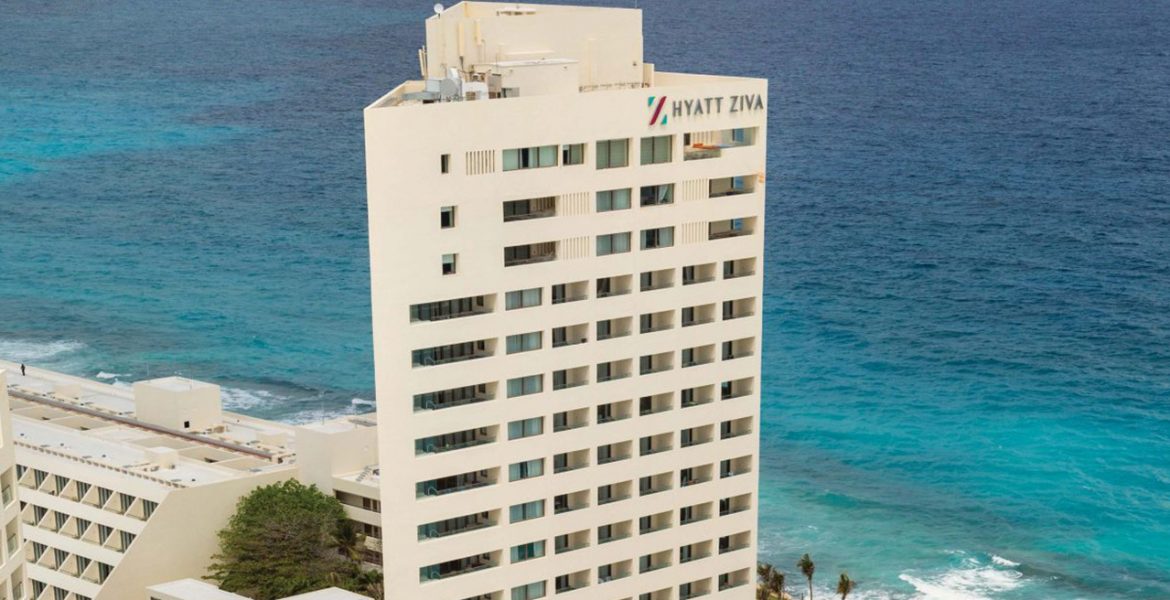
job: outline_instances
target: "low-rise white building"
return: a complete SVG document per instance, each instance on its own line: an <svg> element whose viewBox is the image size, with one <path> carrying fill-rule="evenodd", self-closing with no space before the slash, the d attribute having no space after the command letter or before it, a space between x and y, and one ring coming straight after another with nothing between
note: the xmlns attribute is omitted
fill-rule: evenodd
<svg viewBox="0 0 1170 600"><path fill-rule="evenodd" d="M350 417L299 427L222 411L219 386L174 376L137 383L129 389L32 368L27 376L13 375L3 387L10 397L11 435L4 435L0 461L8 450L15 463L5 493L7 498L15 489L26 543L22 575L27 574L30 597L39 600L119 600L142 597L145 587L175 580L204 577L218 545L217 532L225 526L239 499L257 487L293 478L318 485L326 494L335 494L367 535L367 563L380 563L375 421L372 415ZM4 509L15 513L18 505L13 501Z"/></svg>

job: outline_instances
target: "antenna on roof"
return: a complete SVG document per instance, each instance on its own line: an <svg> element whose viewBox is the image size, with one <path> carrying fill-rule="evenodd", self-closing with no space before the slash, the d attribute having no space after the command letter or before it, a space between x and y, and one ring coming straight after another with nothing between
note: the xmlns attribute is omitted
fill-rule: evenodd
<svg viewBox="0 0 1170 600"><path fill-rule="evenodd" d="M440 3L435 3L433 6L433 10L436 15L441 15L444 9L443 5Z"/></svg>

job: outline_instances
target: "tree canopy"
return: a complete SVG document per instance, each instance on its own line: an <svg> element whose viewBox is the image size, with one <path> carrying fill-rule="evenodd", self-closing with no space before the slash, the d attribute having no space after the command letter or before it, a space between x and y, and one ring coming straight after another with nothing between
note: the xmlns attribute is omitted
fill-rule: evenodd
<svg viewBox="0 0 1170 600"><path fill-rule="evenodd" d="M357 550L362 542L362 536L348 519L340 502L324 494L314 486L306 486L294 479L257 488L238 502L236 511L225 528L219 532L220 552L214 556L209 578L219 583L221 589L259 600L273 600L333 586L365 594L380 588L380 574L363 572Z"/></svg>

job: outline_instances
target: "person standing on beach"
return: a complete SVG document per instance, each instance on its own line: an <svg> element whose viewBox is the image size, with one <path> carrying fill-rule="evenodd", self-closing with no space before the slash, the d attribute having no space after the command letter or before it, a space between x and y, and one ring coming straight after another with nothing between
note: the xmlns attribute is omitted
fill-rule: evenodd
<svg viewBox="0 0 1170 600"><path fill-rule="evenodd" d="M26 367L24 363L21 363L20 367L21 369L21 375L24 376L26 375Z"/></svg>

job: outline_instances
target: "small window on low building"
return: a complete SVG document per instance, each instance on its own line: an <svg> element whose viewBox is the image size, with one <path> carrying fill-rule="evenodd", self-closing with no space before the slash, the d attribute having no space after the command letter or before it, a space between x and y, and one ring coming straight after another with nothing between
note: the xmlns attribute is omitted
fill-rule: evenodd
<svg viewBox="0 0 1170 600"><path fill-rule="evenodd" d="M453 228L455 225L455 206L446 206L441 208L441 228L445 229L448 228Z"/></svg>
<svg viewBox="0 0 1170 600"><path fill-rule="evenodd" d="M442 256L442 275L448 275L456 273L456 264L457 254L446 254Z"/></svg>
<svg viewBox="0 0 1170 600"><path fill-rule="evenodd" d="M445 174L449 173L450 159L450 154L442 154L441 156L440 163L441 173Z"/></svg>

